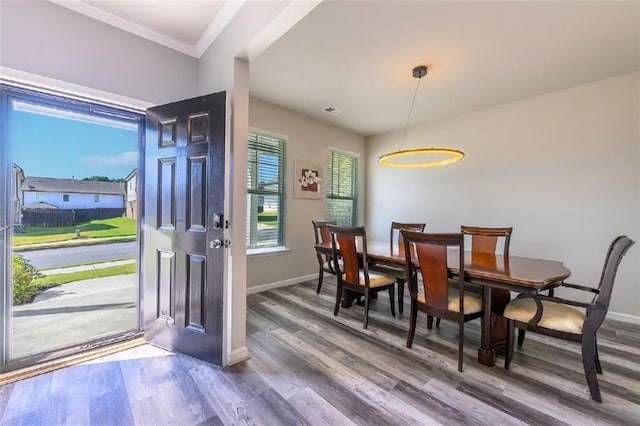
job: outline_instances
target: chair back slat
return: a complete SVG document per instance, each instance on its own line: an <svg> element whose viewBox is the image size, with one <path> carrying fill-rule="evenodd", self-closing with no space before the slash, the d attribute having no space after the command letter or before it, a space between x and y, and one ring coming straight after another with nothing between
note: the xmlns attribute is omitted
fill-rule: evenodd
<svg viewBox="0 0 640 426"><path fill-rule="evenodd" d="M336 221L312 221L314 228L314 232L315 244L327 243L331 240L330 236L330 232L328 227L331 225L336 225Z"/></svg>
<svg viewBox="0 0 640 426"><path fill-rule="evenodd" d="M417 232L402 230L405 248L405 256L407 267L407 274L409 278L409 286L412 297L416 297L418 290L417 274L414 272L419 271L422 278L425 295L425 304L436 309L443 311L448 309L449 280L448 263L448 248L458 249L460 257L458 288L461 294L464 274L464 238L462 233L454 233L442 234ZM407 254L415 250L415 257Z"/></svg>
<svg viewBox="0 0 640 426"><path fill-rule="evenodd" d="M326 248L320 248L317 246L321 244L325 245L331 241L329 226L337 224L335 221L319 221L311 220L314 228L314 235L316 255L319 268L318 277L318 285L316 291L319 295L321 288L325 271L335 275L335 270L333 264L333 258L330 254L326 254Z"/></svg>
<svg viewBox="0 0 640 426"><path fill-rule="evenodd" d="M447 247L445 246L422 243L416 243L415 246L419 267L422 277L425 295L426 304L433 306L440 309L447 309L448 305L448 279L447 256Z"/></svg>
<svg viewBox="0 0 640 426"><path fill-rule="evenodd" d="M348 227L330 226L329 228L331 235L332 248L336 270L345 282L356 284L359 283L360 269L361 261L357 250L360 248L362 252L363 261L366 266L366 231L364 226L352 227ZM342 258L342 266L338 265L337 259Z"/></svg>
<svg viewBox="0 0 640 426"><path fill-rule="evenodd" d="M603 268L599 285L599 293L594 298L594 302L604 305L608 309L614 284L618 269L622 259L629 249L635 242L626 236L620 236L613 240L608 249Z"/></svg>
<svg viewBox="0 0 640 426"><path fill-rule="evenodd" d="M496 252L498 237L494 236L474 235L472 238L472 245L471 249L472 253L490 253L492 254Z"/></svg>
<svg viewBox="0 0 640 426"><path fill-rule="evenodd" d="M356 235L348 234L341 234L336 237L343 260L343 269L344 278L347 282L356 283L359 281L359 263L357 253Z"/></svg>
<svg viewBox="0 0 640 426"><path fill-rule="evenodd" d="M479 253L496 253L498 244L498 239L501 238L504 240L503 249L502 253L507 257L509 254L510 240L513 228L511 227L487 227L461 226L461 230L462 234L471 236L471 248L472 254Z"/></svg>
<svg viewBox="0 0 640 426"><path fill-rule="evenodd" d="M321 243L328 242L330 241L330 234L329 227L327 226L323 226L325 227L320 228L320 239Z"/></svg>
<svg viewBox="0 0 640 426"><path fill-rule="evenodd" d="M392 222L390 230L390 245L391 253L394 253L395 249L394 245L397 241L397 247L399 256L404 256L404 242L401 230L409 230L419 232L423 232L425 228L426 224L424 223L410 223Z"/></svg>

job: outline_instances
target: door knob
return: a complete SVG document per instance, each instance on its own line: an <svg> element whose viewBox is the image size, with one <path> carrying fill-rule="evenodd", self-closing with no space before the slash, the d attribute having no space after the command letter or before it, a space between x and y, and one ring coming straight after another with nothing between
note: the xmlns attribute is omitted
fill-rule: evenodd
<svg viewBox="0 0 640 426"><path fill-rule="evenodd" d="M215 239L215 240L209 242L209 247L213 249L214 248L216 248L217 249L222 247L223 246L223 242L219 239Z"/></svg>

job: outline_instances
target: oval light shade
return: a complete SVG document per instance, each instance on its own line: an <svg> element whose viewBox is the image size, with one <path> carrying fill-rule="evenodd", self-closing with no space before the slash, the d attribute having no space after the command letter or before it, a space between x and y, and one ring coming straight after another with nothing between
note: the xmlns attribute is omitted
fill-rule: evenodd
<svg viewBox="0 0 640 426"><path fill-rule="evenodd" d="M460 161L465 155L462 151L446 148L438 148L433 147L429 148L421 148L402 150L385 154L378 159L379 164L390 167L407 168L428 167L441 166L451 164Z"/></svg>

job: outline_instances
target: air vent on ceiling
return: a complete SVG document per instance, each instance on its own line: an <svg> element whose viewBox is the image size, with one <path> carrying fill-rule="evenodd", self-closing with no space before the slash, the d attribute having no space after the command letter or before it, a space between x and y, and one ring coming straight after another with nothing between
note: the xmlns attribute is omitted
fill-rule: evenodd
<svg viewBox="0 0 640 426"><path fill-rule="evenodd" d="M333 106L328 106L323 108L323 111L331 115L338 115L342 113L342 111Z"/></svg>

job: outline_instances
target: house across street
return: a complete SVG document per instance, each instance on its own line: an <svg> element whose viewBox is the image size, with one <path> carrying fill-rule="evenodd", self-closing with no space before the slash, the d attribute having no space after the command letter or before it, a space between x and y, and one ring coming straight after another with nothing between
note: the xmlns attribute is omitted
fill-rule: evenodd
<svg viewBox="0 0 640 426"><path fill-rule="evenodd" d="M96 181L26 176L21 188L24 209L38 203L45 203L60 209L83 209L106 208L124 208L125 187L123 182L116 182Z"/></svg>

